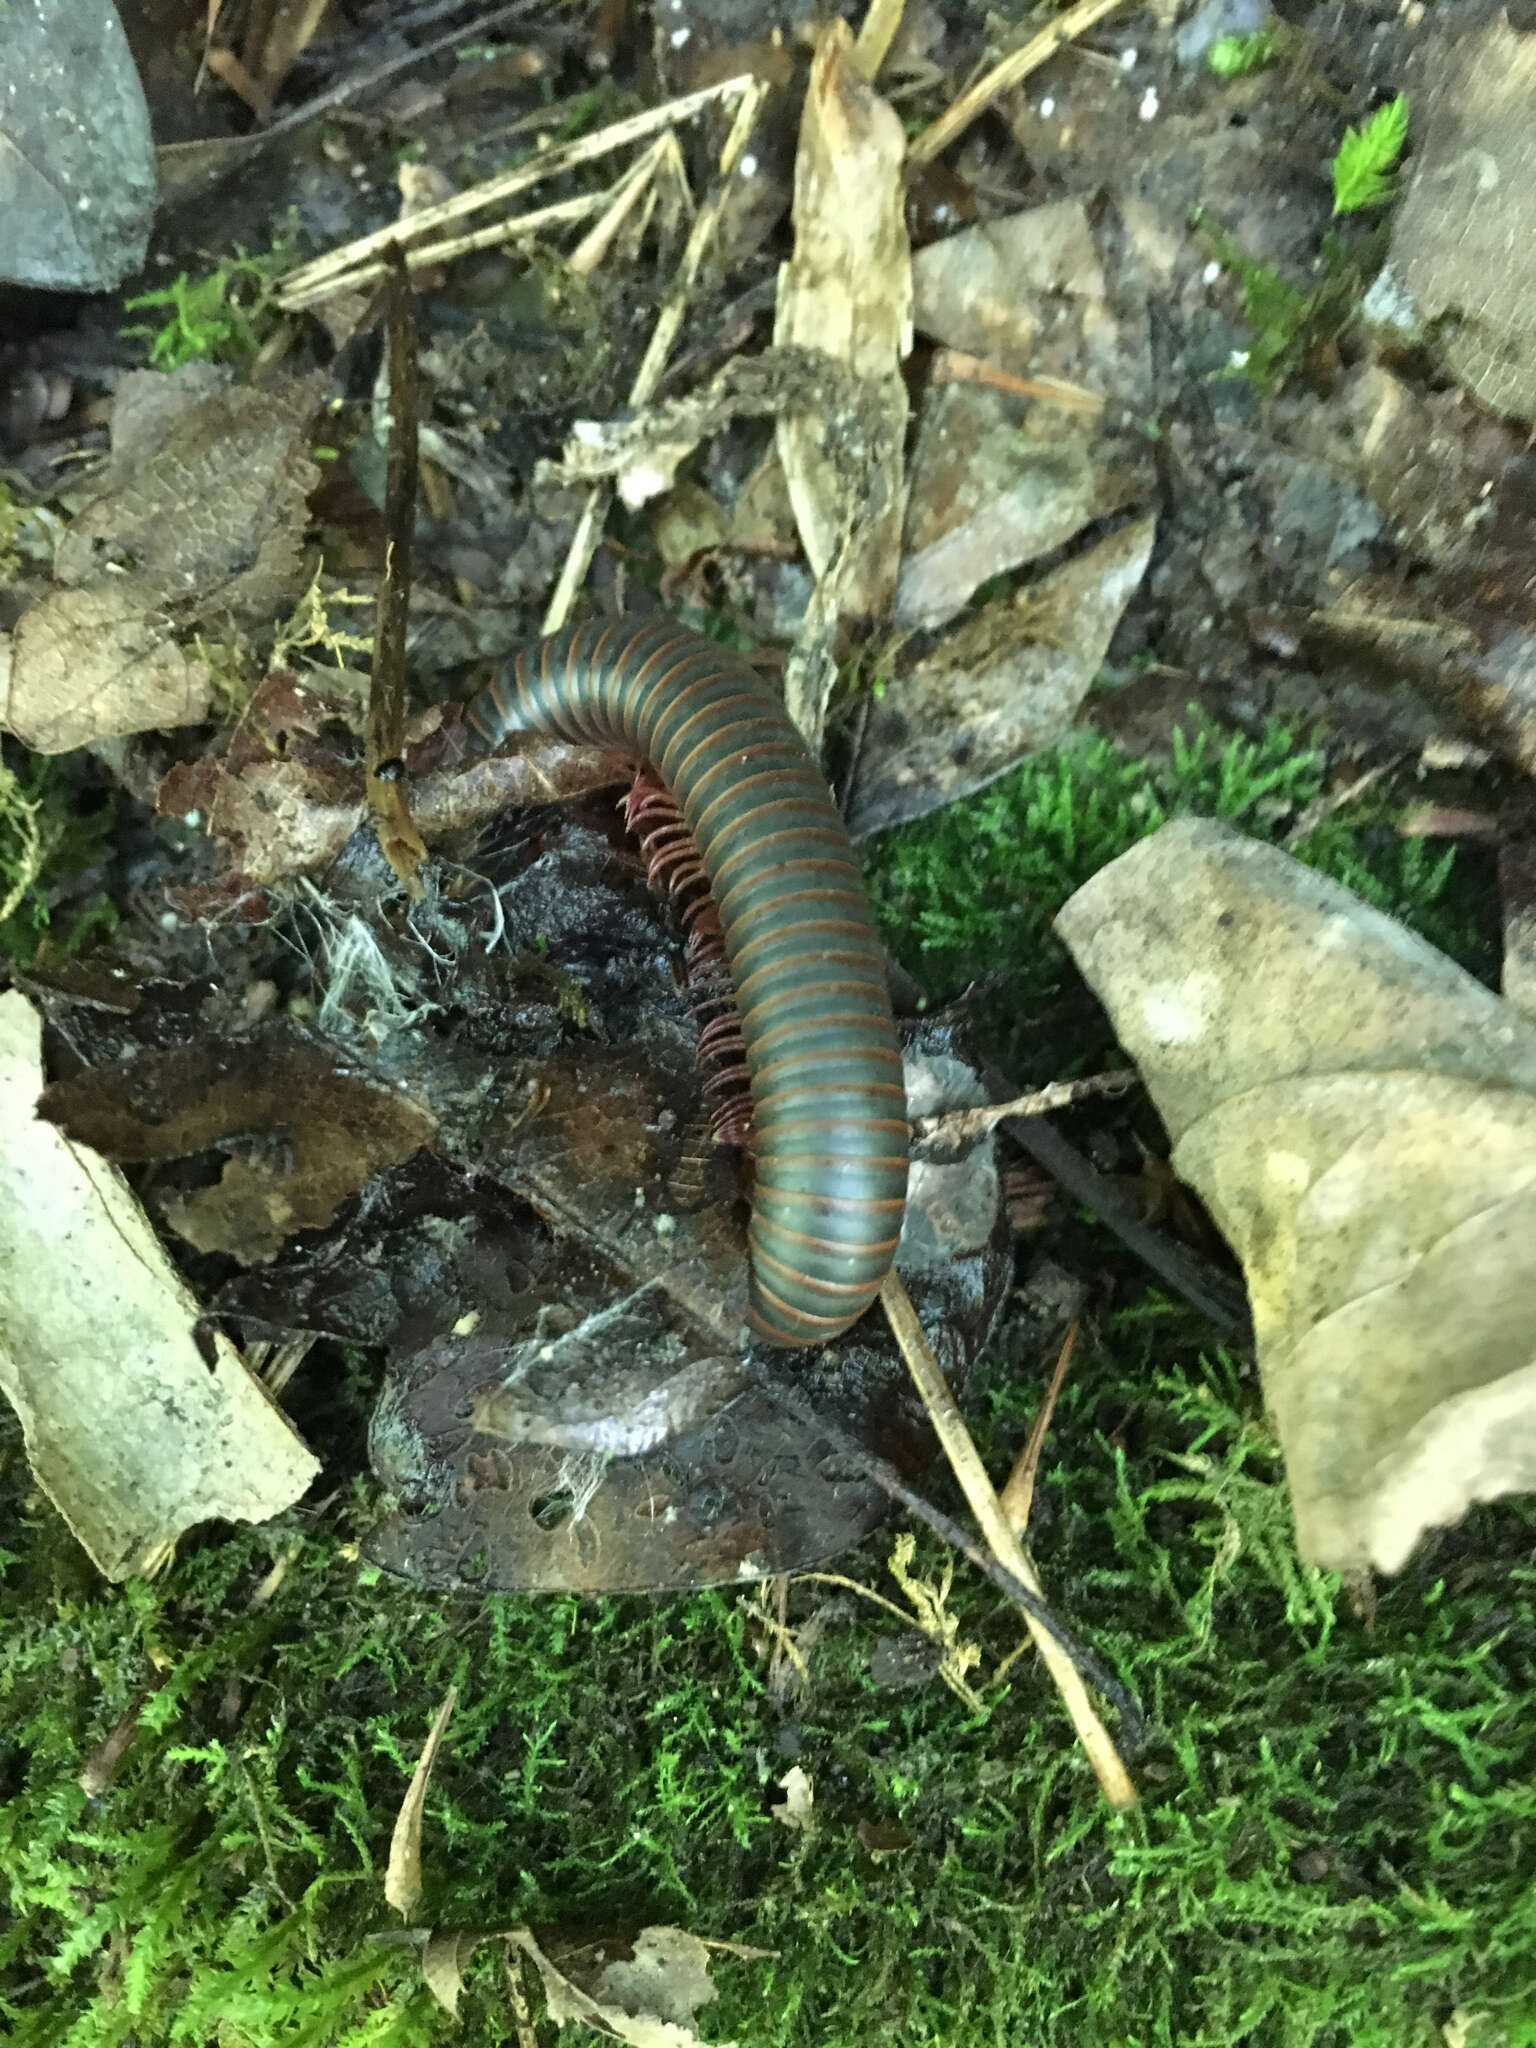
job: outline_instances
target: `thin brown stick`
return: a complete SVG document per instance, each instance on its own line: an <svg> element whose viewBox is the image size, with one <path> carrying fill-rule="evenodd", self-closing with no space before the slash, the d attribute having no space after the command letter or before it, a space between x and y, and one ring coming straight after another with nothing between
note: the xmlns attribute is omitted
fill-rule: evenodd
<svg viewBox="0 0 1536 2048"><path fill-rule="evenodd" d="M1071 1081L1055 1083L1007 1102L945 1112L914 1119L912 1126L913 1143L927 1150L953 1149L973 1142L1013 1117L1035 1117L1096 1095L1119 1093L1136 1084L1139 1078L1134 1069L1119 1069Z"/></svg>
<svg viewBox="0 0 1536 2048"><path fill-rule="evenodd" d="M882 1304L943 1448L994 1557L1039 1598L1045 1595L1031 1558L1003 1514L996 1493L900 1277L893 1269L882 1289ZM1078 1669L1051 1634L1030 1614L1027 1626L1062 1698L1084 1750L1109 1803L1120 1811L1135 1805L1138 1795L1119 1753L1093 1707Z"/></svg>
<svg viewBox="0 0 1536 2048"><path fill-rule="evenodd" d="M405 731L405 659L418 472L418 409L416 344L411 288L403 252L394 244L385 254L391 270L386 298L390 419L385 490L386 558L379 598L366 731L366 796L383 853L410 895L418 899L424 892L418 871L428 852L410 816L406 800L401 760Z"/></svg>
<svg viewBox="0 0 1536 2048"><path fill-rule="evenodd" d="M935 383L971 382L1011 394L1055 405L1063 409L1095 417L1103 413L1106 401L1102 395L1069 381L1046 376L1021 377L990 361L959 350L940 348L934 352L930 367L930 380Z"/></svg>
<svg viewBox="0 0 1536 2048"><path fill-rule="evenodd" d="M999 95L1015 86L1067 44L1076 39L1121 4L1121 0L1080 0L1024 45L1009 54L964 93L943 114L914 140L908 154L910 163L921 165L936 157L965 131Z"/></svg>
<svg viewBox="0 0 1536 2048"><path fill-rule="evenodd" d="M1044 1116L1007 1116L1001 1128L1174 1289L1232 1338L1244 1342L1250 1333L1250 1322L1241 1283L1164 1236L1145 1222L1136 1203L1078 1152ZM985 1068L982 1076L991 1092L1002 1096L1009 1085L992 1068Z"/></svg>
<svg viewBox="0 0 1536 2048"><path fill-rule="evenodd" d="M1080 1334L1080 1320L1074 1319L1068 1327L1044 1398L1027 1441L999 1498L1001 1508L1010 1525L1021 1539L1026 1536L1032 1506L1037 1468L1055 1406Z"/></svg>

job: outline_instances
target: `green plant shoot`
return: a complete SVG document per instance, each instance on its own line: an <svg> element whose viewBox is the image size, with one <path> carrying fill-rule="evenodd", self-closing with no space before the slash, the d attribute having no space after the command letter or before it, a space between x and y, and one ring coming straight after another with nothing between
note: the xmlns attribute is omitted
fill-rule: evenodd
<svg viewBox="0 0 1536 2048"><path fill-rule="evenodd" d="M1335 217L1386 203L1396 195L1396 182L1390 175L1406 142L1409 110L1407 97L1401 94L1381 107L1363 126L1349 128L1332 163Z"/></svg>

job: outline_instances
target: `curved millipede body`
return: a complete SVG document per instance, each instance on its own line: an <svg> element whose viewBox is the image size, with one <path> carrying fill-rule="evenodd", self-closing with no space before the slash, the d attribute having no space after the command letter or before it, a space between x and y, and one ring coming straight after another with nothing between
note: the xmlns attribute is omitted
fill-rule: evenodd
<svg viewBox="0 0 1536 2048"><path fill-rule="evenodd" d="M651 762L686 819L714 896L735 991L752 1094L757 1164L750 1237L752 1325L759 1336L782 1345L819 1344L846 1329L874 1300L892 1263L904 1212L909 1155L905 1097L884 961L846 831L817 766L769 687L719 645L664 621L570 628L517 657L467 708L466 722L475 744L488 751L516 730L623 748Z"/></svg>

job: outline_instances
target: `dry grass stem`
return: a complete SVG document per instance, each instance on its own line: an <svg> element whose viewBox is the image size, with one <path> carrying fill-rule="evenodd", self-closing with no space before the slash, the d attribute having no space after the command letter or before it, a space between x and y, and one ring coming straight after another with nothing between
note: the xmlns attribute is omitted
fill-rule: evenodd
<svg viewBox="0 0 1536 2048"><path fill-rule="evenodd" d="M899 1276L893 1270L882 1290L881 1301L943 1448L993 1556L1041 1600L1046 1597L1032 1559L1006 1519L992 1484ZM1031 1615L1026 1624L1062 1698L1084 1750L1108 1802L1121 1811L1135 1804L1138 1796L1115 1746L1092 1704L1078 1670L1052 1636Z"/></svg>
<svg viewBox="0 0 1536 2048"><path fill-rule="evenodd" d="M680 329L703 258L716 233L730 182L744 152L748 138L771 87L762 81L749 78L731 82L743 87L733 123L721 152L716 189L696 214L671 288L661 307L647 349L631 386L629 403L636 411L652 400ZM566 623L597 546L612 497L613 485L607 479L592 486L541 627L545 636L559 631Z"/></svg>
<svg viewBox="0 0 1536 2048"><path fill-rule="evenodd" d="M1000 94L1013 88L1041 66L1061 48L1083 34L1120 5L1120 0L1080 0L1018 49L1010 53L964 93L945 112L913 141L908 155L911 164L925 164L943 152Z"/></svg>
<svg viewBox="0 0 1536 2048"><path fill-rule="evenodd" d="M763 89L745 73L614 123L573 141L536 152L527 162L394 224L361 237L293 270L278 291L275 300L281 310L297 310L363 280L358 275L393 241L415 243L458 220L691 117L718 101L737 99ZM582 218L608 204L611 192L560 203L565 212L549 207L487 232L503 240L509 232L526 232L555 218ZM487 244L463 241L407 251L411 268L443 260L446 249Z"/></svg>

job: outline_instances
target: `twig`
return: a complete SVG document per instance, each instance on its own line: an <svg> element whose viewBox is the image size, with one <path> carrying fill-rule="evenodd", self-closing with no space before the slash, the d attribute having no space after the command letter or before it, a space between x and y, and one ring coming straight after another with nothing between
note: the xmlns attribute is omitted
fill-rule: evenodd
<svg viewBox="0 0 1536 2048"><path fill-rule="evenodd" d="M873 82L883 64L901 24L905 0L872 0L854 44L852 59L854 66L864 78Z"/></svg>
<svg viewBox="0 0 1536 2048"><path fill-rule="evenodd" d="M1006 56L913 141L908 153L908 161L916 166L929 162L950 145L999 95L1015 86L1068 43L1076 39L1121 4L1121 0L1081 0L1018 49Z"/></svg>
<svg viewBox="0 0 1536 2048"><path fill-rule="evenodd" d="M1134 1069L1119 1069L1070 1081L1057 1082L1007 1102L943 1112L914 1119L912 1129L913 1143L927 1151L958 1149L991 1132L997 1125L1015 1117L1035 1117L1094 1096L1119 1093L1136 1084L1139 1078Z"/></svg>
<svg viewBox="0 0 1536 2048"><path fill-rule="evenodd" d="M716 232L731 180L770 87L750 76L730 83L742 87L735 118L720 156L717 189L695 216L673 285L660 310L647 349L632 384L629 403L634 410L651 403L684 316L703 257ZM594 555L614 492L611 480L592 484L541 628L547 637L564 627Z"/></svg>
<svg viewBox="0 0 1536 2048"><path fill-rule="evenodd" d="M411 289L403 253L393 244L386 253L391 272L387 295L387 337L390 416L385 493L386 557L379 597L366 730L366 796L384 855L411 897L420 898L424 890L417 870L428 852L412 821L406 801L401 760L405 733L405 659L418 470L417 449L418 412L416 346Z"/></svg>
<svg viewBox="0 0 1536 2048"><path fill-rule="evenodd" d="M953 1470L994 1557L1041 1601L1045 1597L1031 1558L1003 1514L988 1475L903 1284L893 1268L880 1293L888 1319ZM1108 1803L1120 1811L1135 1805L1138 1796L1118 1751L1090 1702L1076 1660L1065 1655L1054 1633L1026 1610L1029 1629L1058 1689Z"/></svg>
<svg viewBox="0 0 1536 2048"><path fill-rule="evenodd" d="M680 122L722 99L760 99L766 89L746 73L614 123L568 143L535 153L514 169L388 227L365 235L291 271L276 294L276 305L287 311L325 295L318 287L333 288L330 281L380 255L389 242L423 238L469 212L482 209ZM606 194L586 206L593 212L608 200Z"/></svg>
<svg viewBox="0 0 1536 2048"><path fill-rule="evenodd" d="M1065 1334L1051 1379L1028 1439L999 1498L1002 1512L1020 1539L1026 1536L1032 1505L1038 1463L1055 1406L1080 1333L1080 1321L1074 1318Z"/></svg>
<svg viewBox="0 0 1536 2048"><path fill-rule="evenodd" d="M1103 414L1106 402L1102 395L1070 381L1046 376L1023 378L985 359L956 349L942 348L935 351L930 366L931 383L970 382L1093 417Z"/></svg>
<svg viewBox="0 0 1536 2048"><path fill-rule="evenodd" d="M1002 1124L1004 1131L1174 1289L1232 1338L1244 1341L1251 1330L1246 1299L1240 1284L1151 1228L1140 1216L1133 1201L1097 1170L1043 1118L1037 1116L1008 1116ZM989 1089L1001 1096L1008 1085L989 1067L982 1074Z"/></svg>
<svg viewBox="0 0 1536 2048"><path fill-rule="evenodd" d="M960 1524L911 1486L895 1466L865 1447L853 1433L821 1412L794 1384L748 1351L742 1363L753 1382L778 1405L828 1441L860 1471L982 1573L1006 1599L1051 1637L1079 1672L1114 1705L1121 1718L1121 1736L1126 1752L1135 1756L1145 1743L1145 1717L1138 1699L1057 1616L1040 1594L968 1534Z"/></svg>

